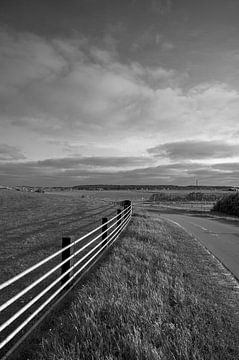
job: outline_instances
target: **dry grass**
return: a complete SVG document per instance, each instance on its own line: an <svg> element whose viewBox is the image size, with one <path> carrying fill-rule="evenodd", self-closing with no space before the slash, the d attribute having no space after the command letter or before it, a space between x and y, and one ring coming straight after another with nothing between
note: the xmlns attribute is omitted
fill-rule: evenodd
<svg viewBox="0 0 239 360"><path fill-rule="evenodd" d="M182 230L166 223L156 215L137 214L129 226L124 237L113 250L108 260L92 275L87 283L75 291L73 304L59 317L53 316L48 325L50 329L44 336L39 346L33 351L24 353L19 359L53 360L100 359L122 359L205 360L220 359L235 360L239 358L238 295L221 271L216 261L211 258L201 245Z"/></svg>
<svg viewBox="0 0 239 360"><path fill-rule="evenodd" d="M86 233L88 229L93 228L99 224L102 216L106 216L106 209L110 208L109 212L114 211L114 207L100 201L89 201L86 197L82 198L77 192L70 193L66 196L57 194L46 194L28 193L5 190L0 190L0 224L1 232L0 236L1 254L0 265L2 269L0 276L0 282L3 282L61 248L61 240L62 234L75 235L79 236Z"/></svg>

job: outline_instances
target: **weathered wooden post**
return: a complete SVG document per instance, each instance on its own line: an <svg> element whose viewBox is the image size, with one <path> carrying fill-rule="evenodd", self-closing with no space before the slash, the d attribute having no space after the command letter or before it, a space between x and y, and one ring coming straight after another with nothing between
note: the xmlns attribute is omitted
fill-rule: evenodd
<svg viewBox="0 0 239 360"><path fill-rule="evenodd" d="M66 248L67 247L71 244L72 240L72 237L70 236L63 236L62 239L62 249ZM71 265L71 261L70 259L63 264L62 263L61 270L61 274L63 275L66 271L70 269ZM62 252L62 262L69 258L71 254L71 247L69 247ZM61 285L65 284L70 278L70 273L69 271L61 280Z"/></svg>
<svg viewBox="0 0 239 360"><path fill-rule="evenodd" d="M121 214L122 210L121 209L117 209L117 228L119 228L121 224Z"/></svg>
<svg viewBox="0 0 239 360"><path fill-rule="evenodd" d="M107 242L107 240L103 241L103 240L107 238L107 225L108 219L109 218L106 217L102 218L102 226L103 224L102 229L102 248Z"/></svg>
<svg viewBox="0 0 239 360"><path fill-rule="evenodd" d="M125 200L124 203L124 209L129 208L127 207L131 206L131 201L129 200ZM124 216L125 219L127 216L127 211L125 211Z"/></svg>

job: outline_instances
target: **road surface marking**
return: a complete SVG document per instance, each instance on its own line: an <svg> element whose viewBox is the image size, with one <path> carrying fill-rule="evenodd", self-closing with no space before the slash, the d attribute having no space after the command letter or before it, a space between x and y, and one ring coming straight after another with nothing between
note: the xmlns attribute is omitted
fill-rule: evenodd
<svg viewBox="0 0 239 360"><path fill-rule="evenodd" d="M175 221L172 220L166 217L165 219L174 224L175 224L184 230L187 231L184 227Z"/></svg>
<svg viewBox="0 0 239 360"><path fill-rule="evenodd" d="M193 225L194 225L194 226L199 228L205 231L210 231L208 229L200 225L196 224L193 222L188 222Z"/></svg>
<svg viewBox="0 0 239 360"><path fill-rule="evenodd" d="M218 237L218 234L211 231L204 227L199 225L192 222L189 222L196 227L197 227L203 230L208 232L208 234L212 235L210 236L214 236Z"/></svg>

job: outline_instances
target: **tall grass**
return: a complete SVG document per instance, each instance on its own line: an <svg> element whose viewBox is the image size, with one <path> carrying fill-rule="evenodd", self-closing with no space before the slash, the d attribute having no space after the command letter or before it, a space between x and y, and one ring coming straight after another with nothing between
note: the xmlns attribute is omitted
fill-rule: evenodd
<svg viewBox="0 0 239 360"><path fill-rule="evenodd" d="M212 210L213 211L224 213L226 214L239 216L239 192L236 192L236 193L225 196L221 199L217 201Z"/></svg>
<svg viewBox="0 0 239 360"><path fill-rule="evenodd" d="M97 272L92 274L87 283L75 291L73 304L59 317L52 317L48 325L49 329L35 350L21 355L20 359L51 360L101 359L110 360L117 359L174 360L200 360L213 359L234 360L239 358L239 349L238 340L239 336L238 321L236 314L236 304L232 287L220 271L217 264L199 244L182 230L166 223L156 215L141 215L135 215L123 238L113 250L108 260L101 265Z"/></svg>

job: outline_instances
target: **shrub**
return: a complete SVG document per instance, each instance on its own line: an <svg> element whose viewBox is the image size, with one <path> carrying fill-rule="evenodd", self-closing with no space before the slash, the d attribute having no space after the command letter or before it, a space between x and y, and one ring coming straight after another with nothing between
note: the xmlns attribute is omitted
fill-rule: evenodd
<svg viewBox="0 0 239 360"><path fill-rule="evenodd" d="M238 193L228 195L217 201L212 210L213 211L224 213L231 215L234 215L239 216L239 193L237 192Z"/></svg>
<svg viewBox="0 0 239 360"><path fill-rule="evenodd" d="M160 193L155 193L150 197L150 201L201 201L215 201L219 198L221 197L221 193L213 192L192 192L188 193L182 192L183 193L163 192L158 192Z"/></svg>

